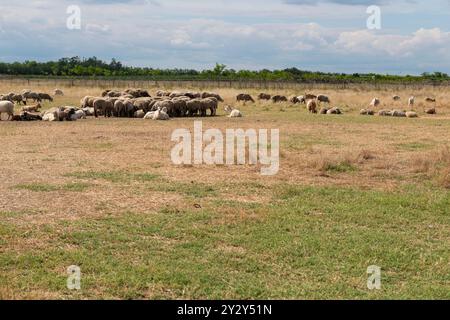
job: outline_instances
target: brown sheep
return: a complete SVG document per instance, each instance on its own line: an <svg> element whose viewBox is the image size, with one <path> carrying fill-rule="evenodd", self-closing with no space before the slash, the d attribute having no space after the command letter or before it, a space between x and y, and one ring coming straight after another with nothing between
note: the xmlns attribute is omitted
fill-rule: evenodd
<svg viewBox="0 0 450 320"><path fill-rule="evenodd" d="M238 102L243 101L244 103L250 101L254 103L255 101L251 95L247 94L238 94L236 98L237 103Z"/></svg>
<svg viewBox="0 0 450 320"><path fill-rule="evenodd" d="M38 94L40 101L47 100L51 102L53 102L53 99L49 94L45 93L38 93Z"/></svg>
<svg viewBox="0 0 450 320"><path fill-rule="evenodd" d="M272 98L270 94L261 93L258 95L258 99L261 100L271 100L271 98Z"/></svg>
<svg viewBox="0 0 450 320"><path fill-rule="evenodd" d="M100 98L95 100L94 101L93 105L94 109L94 115L97 119L100 111L105 117L111 117L113 112L114 106L112 102L105 99Z"/></svg>
<svg viewBox="0 0 450 320"><path fill-rule="evenodd" d="M315 100L309 100L307 104L307 110L312 113L317 113L317 104Z"/></svg>
<svg viewBox="0 0 450 320"><path fill-rule="evenodd" d="M272 100L274 103L287 102L288 100L285 96L277 95L276 95L272 97Z"/></svg>
<svg viewBox="0 0 450 320"><path fill-rule="evenodd" d="M26 106L22 107L22 112L40 112L38 111L42 108L40 103L36 104L38 105L28 106Z"/></svg>

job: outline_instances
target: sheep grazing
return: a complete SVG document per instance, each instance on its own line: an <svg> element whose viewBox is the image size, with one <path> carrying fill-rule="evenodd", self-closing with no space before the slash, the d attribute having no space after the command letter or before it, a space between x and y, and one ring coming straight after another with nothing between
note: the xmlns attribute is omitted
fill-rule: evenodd
<svg viewBox="0 0 450 320"><path fill-rule="evenodd" d="M306 92L304 96L305 100L312 100L317 99L317 96L313 94L306 94Z"/></svg>
<svg viewBox="0 0 450 320"><path fill-rule="evenodd" d="M94 110L94 116L97 118L100 111L106 117L111 117L113 112L114 107L112 102L105 99L96 99L93 104Z"/></svg>
<svg viewBox="0 0 450 320"><path fill-rule="evenodd" d="M415 97L413 96L409 98L408 101L408 106L411 110L414 106L415 102Z"/></svg>
<svg viewBox="0 0 450 320"><path fill-rule="evenodd" d="M29 100L33 100L36 104L36 102L41 102L41 99L38 93L32 92L24 92L26 93L22 94L23 98L27 101Z"/></svg>
<svg viewBox="0 0 450 320"><path fill-rule="evenodd" d="M27 105L25 104L27 103L26 101L22 95L20 94L13 94L9 96L9 100L12 102L14 102L20 105L21 104Z"/></svg>
<svg viewBox="0 0 450 320"><path fill-rule="evenodd" d="M51 102L53 102L53 99L49 94L45 93L38 93L39 99L39 101L47 100Z"/></svg>
<svg viewBox="0 0 450 320"><path fill-rule="evenodd" d="M428 108L430 109L426 109L425 112L427 114L433 115L437 114L436 108Z"/></svg>
<svg viewBox="0 0 450 320"><path fill-rule="evenodd" d="M328 96L321 94L322 95L318 95L317 98L318 102L323 103L328 103L329 105L330 101L330 100Z"/></svg>
<svg viewBox="0 0 450 320"><path fill-rule="evenodd" d="M375 108L379 106L380 106L381 102L380 99L376 98L374 98L371 102L369 106Z"/></svg>
<svg viewBox="0 0 450 320"><path fill-rule="evenodd" d="M401 97L397 95L395 95L391 98L395 101L397 101L401 100Z"/></svg>
<svg viewBox="0 0 450 320"><path fill-rule="evenodd" d="M214 98L218 100L216 101L222 102L224 101L222 97L219 94L211 92L204 92L201 94L201 98L205 99L208 98ZM187 94L191 94L190 98L191 97L195 97L195 93L193 96L192 93L186 93L187 96Z"/></svg>
<svg viewBox="0 0 450 320"><path fill-rule="evenodd" d="M272 98L270 94L262 93L261 92L258 96L258 99L261 100L267 100L267 101L271 99Z"/></svg>
<svg viewBox="0 0 450 320"><path fill-rule="evenodd" d="M309 100L307 104L307 110L312 113L317 113L317 104L315 100Z"/></svg>
<svg viewBox="0 0 450 320"><path fill-rule="evenodd" d="M36 104L38 105L28 106L26 106L22 107L22 112L40 112L38 111L42 108L40 103Z"/></svg>
<svg viewBox="0 0 450 320"><path fill-rule="evenodd" d="M275 103L287 102L288 101L287 97L280 95L276 95L272 97L272 101Z"/></svg>
<svg viewBox="0 0 450 320"><path fill-rule="evenodd" d="M63 91L59 89L55 89L54 92L54 96L64 96L64 95Z"/></svg>
<svg viewBox="0 0 450 320"><path fill-rule="evenodd" d="M242 102L240 101L244 102L244 103L249 101L254 103L255 101L251 95L247 94L238 94L236 98L237 103L238 102Z"/></svg>
<svg viewBox="0 0 450 320"><path fill-rule="evenodd" d="M1 119L2 113L7 113L8 115L8 120L10 120L14 115L14 104L10 101L0 101L0 121Z"/></svg>
<svg viewBox="0 0 450 320"><path fill-rule="evenodd" d="M303 96L300 96L292 98L291 102L295 104L299 103L300 104L306 104L306 98Z"/></svg>

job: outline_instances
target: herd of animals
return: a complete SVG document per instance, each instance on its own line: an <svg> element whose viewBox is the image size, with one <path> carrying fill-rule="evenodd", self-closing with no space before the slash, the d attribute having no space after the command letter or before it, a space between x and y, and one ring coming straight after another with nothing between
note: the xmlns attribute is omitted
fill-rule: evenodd
<svg viewBox="0 0 450 320"><path fill-rule="evenodd" d="M20 94L12 93L0 95L0 119L2 113L8 114L8 120L19 121L73 121L92 116L139 118L154 120L167 120L178 117L215 116L220 103L225 101L220 95L214 92L168 91L158 90L153 98L147 90L137 89L128 89L124 91L114 90L105 90L101 96L87 96L81 99L79 107L72 106L54 107L41 112L41 102L46 101L54 102L54 97L65 95L61 89L55 89L53 97L47 93L34 92L30 90L23 90ZM265 93L260 93L256 98L261 101L270 101L274 103L289 102L293 104L304 104L309 112L317 114L343 114L339 107L331 107L331 101L329 97L323 94L318 95L310 94L288 97L281 95L272 95ZM415 97L410 97L407 104L411 111L399 110L380 110L376 113L380 116L407 117L412 118L418 117L417 113L412 111L415 103ZM374 98L368 108L360 111L360 115L376 115L374 109L380 106L381 102L379 98ZM236 103L255 103L255 99L250 94L242 93L236 96ZM242 112L226 104L224 108L231 118L242 117ZM20 114L16 116L14 112L15 104L22 105ZM436 114L436 108L432 107L425 110L426 114ZM436 104L436 100L432 98L426 98L424 102ZM401 101L398 95L392 97L393 101ZM31 100L34 105L27 105Z"/></svg>

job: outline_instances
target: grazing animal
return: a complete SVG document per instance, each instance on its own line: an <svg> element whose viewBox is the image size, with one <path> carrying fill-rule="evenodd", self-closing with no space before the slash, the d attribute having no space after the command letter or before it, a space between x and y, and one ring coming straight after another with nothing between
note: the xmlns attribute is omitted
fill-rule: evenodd
<svg viewBox="0 0 450 320"><path fill-rule="evenodd" d="M317 96L312 94L306 94L306 92L304 96L305 100L312 100L317 99Z"/></svg>
<svg viewBox="0 0 450 320"><path fill-rule="evenodd" d="M114 107L112 102L104 99L96 99L93 104L94 110L94 115L97 119L100 110L105 117L111 117L113 112Z"/></svg>
<svg viewBox="0 0 450 320"><path fill-rule="evenodd" d="M0 101L0 121L2 113L7 113L8 115L8 120L10 120L14 115L14 105L12 102L8 101Z"/></svg>
<svg viewBox="0 0 450 320"><path fill-rule="evenodd" d="M21 104L27 105L25 104L27 103L26 101L22 95L20 94L13 94L9 96L9 99L11 102L15 102L20 105Z"/></svg>
<svg viewBox="0 0 450 320"><path fill-rule="evenodd" d="M437 114L436 108L428 108L430 109L426 109L425 112L427 114L433 115Z"/></svg>
<svg viewBox="0 0 450 320"><path fill-rule="evenodd" d="M54 92L54 96L64 96L64 95L63 91L59 89L55 89Z"/></svg>
<svg viewBox="0 0 450 320"><path fill-rule="evenodd" d="M401 97L397 95L395 95L391 98L395 101L397 101L401 100Z"/></svg>
<svg viewBox="0 0 450 320"><path fill-rule="evenodd" d="M312 113L317 113L317 104L315 100L309 100L307 104L307 110Z"/></svg>
<svg viewBox="0 0 450 320"><path fill-rule="evenodd" d="M41 99L38 93L32 92L27 92L23 94L23 96L26 101L31 100L33 100L35 102L41 102Z"/></svg>
<svg viewBox="0 0 450 320"><path fill-rule="evenodd" d="M51 101L49 102L53 102L53 98L48 94L46 93L38 93L39 99L39 101L46 100Z"/></svg>
<svg viewBox="0 0 450 320"><path fill-rule="evenodd" d="M295 96L290 99L290 101L291 103L296 104L305 104L306 102L306 100L304 96Z"/></svg>
<svg viewBox="0 0 450 320"><path fill-rule="evenodd" d="M255 101L252 96L248 94L245 94L241 93L243 94L238 94L236 98L236 101L239 102L243 101L244 103L249 101L254 103Z"/></svg>
<svg viewBox="0 0 450 320"><path fill-rule="evenodd" d="M258 95L258 99L261 100L269 100L271 99L271 95L269 94L261 93Z"/></svg>
<svg viewBox="0 0 450 320"><path fill-rule="evenodd" d="M413 96L409 98L408 101L408 106L411 110L414 106L415 102L415 97Z"/></svg>
<svg viewBox="0 0 450 320"><path fill-rule="evenodd" d="M201 94L201 98L205 99L208 98L215 98L218 100L216 101L222 102L224 101L222 97L219 94L211 92L204 92ZM186 95L190 94L188 93L184 94Z"/></svg>
<svg viewBox="0 0 450 320"><path fill-rule="evenodd" d="M381 103L380 99L376 98L375 98L371 101L370 106L370 107L374 107L374 108L378 107Z"/></svg>
<svg viewBox="0 0 450 320"><path fill-rule="evenodd" d="M272 101L275 103L286 102L288 101L287 97L279 95L276 95L272 97Z"/></svg>
<svg viewBox="0 0 450 320"><path fill-rule="evenodd" d="M328 96L321 94L322 95L318 95L317 98L318 102L323 103L328 103L329 105L330 101L330 100Z"/></svg>
<svg viewBox="0 0 450 320"><path fill-rule="evenodd" d="M40 112L38 111L42 108L40 103L36 104L38 105L28 106L26 106L22 107L22 112Z"/></svg>

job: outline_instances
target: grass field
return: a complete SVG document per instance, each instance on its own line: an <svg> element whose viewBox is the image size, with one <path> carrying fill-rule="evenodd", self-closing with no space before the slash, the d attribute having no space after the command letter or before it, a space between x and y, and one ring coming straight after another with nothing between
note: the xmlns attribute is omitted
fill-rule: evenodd
<svg viewBox="0 0 450 320"><path fill-rule="evenodd" d="M221 109L219 117L202 119L204 128L280 129L280 170L277 176L260 176L258 166L175 166L170 161L171 133L178 128L193 129L193 119L174 119L167 122L157 122L134 119L90 119L73 122L0 122L1 151L0 196L0 299L204 299L450 299L450 95L447 87L434 91L394 92L388 88L381 91L324 91L346 113L341 116L308 115L304 107L261 103L239 107L245 117L229 120ZM437 97L438 116L427 116L422 113L425 104L417 103L418 119L358 116L358 111L376 97L381 97L385 108L405 108L407 98L414 93L420 102L427 96ZM83 95L101 93L99 88L75 87L64 89L66 96L44 106L77 105ZM66 288L67 268L72 265L82 268L81 291L71 291ZM382 289L372 291L367 289L367 268L371 264L382 268ZM237 90L219 91L231 105ZM24 88L2 86L0 92L20 91ZM392 94L402 95L402 103L390 103ZM37 88L50 93L55 88ZM278 93L289 95L294 92L282 90Z"/></svg>

